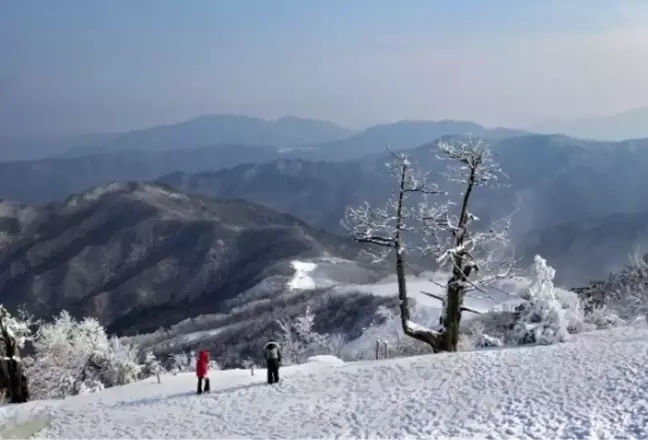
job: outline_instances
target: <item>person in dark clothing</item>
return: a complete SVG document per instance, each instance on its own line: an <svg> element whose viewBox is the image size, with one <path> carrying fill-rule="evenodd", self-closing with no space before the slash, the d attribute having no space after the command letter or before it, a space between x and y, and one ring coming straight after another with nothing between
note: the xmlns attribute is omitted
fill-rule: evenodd
<svg viewBox="0 0 648 440"><path fill-rule="evenodd" d="M267 379L269 384L279 383L279 368L281 364L281 354L279 345L272 340L265 344L264 349L264 356L266 361L267 369Z"/></svg>
<svg viewBox="0 0 648 440"><path fill-rule="evenodd" d="M207 351L200 351L199 356L197 360L196 367L196 373L198 380L197 389L197 393L200 394L210 391L210 382L208 376L208 371L209 355ZM203 381L204 383L204 389L203 386Z"/></svg>

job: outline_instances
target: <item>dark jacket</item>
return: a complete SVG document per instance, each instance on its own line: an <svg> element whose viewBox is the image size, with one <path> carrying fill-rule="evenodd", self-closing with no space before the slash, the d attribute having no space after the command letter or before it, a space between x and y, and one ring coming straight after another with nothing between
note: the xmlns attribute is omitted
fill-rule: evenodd
<svg viewBox="0 0 648 440"><path fill-rule="evenodd" d="M267 361L276 361L281 364L281 353L279 345L275 341L270 341L264 345L264 356Z"/></svg>

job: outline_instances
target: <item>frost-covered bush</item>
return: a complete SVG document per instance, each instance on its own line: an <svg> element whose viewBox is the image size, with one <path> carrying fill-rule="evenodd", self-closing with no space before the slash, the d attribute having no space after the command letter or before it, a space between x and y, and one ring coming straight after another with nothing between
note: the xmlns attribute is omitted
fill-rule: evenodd
<svg viewBox="0 0 648 440"><path fill-rule="evenodd" d="M506 310L494 310L473 318L472 324L481 326L480 332L505 344L515 345L532 343L549 344L564 341L568 335L623 325L625 321L605 307L593 305L581 298L574 292L554 287L553 281L555 272L542 257L537 256L534 262L531 282L526 289L519 293L520 303ZM475 330L469 330L465 337L473 342Z"/></svg>
<svg viewBox="0 0 648 440"><path fill-rule="evenodd" d="M155 376L159 384L161 381L160 376L163 371L163 367L157 358L152 352L148 351L144 357L144 362L142 366L141 375L144 377L150 377Z"/></svg>
<svg viewBox="0 0 648 440"><path fill-rule="evenodd" d="M583 316L584 324L586 329L607 329L624 325L627 323L624 319L620 318L617 314L609 309L606 305L602 305L593 307L586 307L583 305L583 310L588 310Z"/></svg>
<svg viewBox="0 0 648 440"><path fill-rule="evenodd" d="M182 353L175 353L171 355L170 369L171 373L175 375L181 373L195 372L196 352L184 352Z"/></svg>
<svg viewBox="0 0 648 440"><path fill-rule="evenodd" d="M468 332L461 335L460 341L461 351L483 348L499 347L503 345L502 339L497 337L492 336L486 333L486 328L482 321L472 320L468 326Z"/></svg>
<svg viewBox="0 0 648 440"><path fill-rule="evenodd" d="M216 371L221 369L221 367L217 361L213 360L209 360L208 365L209 372L210 371Z"/></svg>
<svg viewBox="0 0 648 440"><path fill-rule="evenodd" d="M308 358L315 355L328 354L341 351L346 341L342 335L325 335L318 333L313 329L315 320L315 315L308 306L303 315L298 316L292 320L282 320L277 322L279 326L280 332L277 342L281 348L282 358L283 365L298 364L306 362Z"/></svg>
<svg viewBox="0 0 648 440"><path fill-rule="evenodd" d="M75 320L64 310L52 323L43 324L37 331L33 341L34 351L33 357L25 362L28 373L32 395L38 398L59 398L72 395L98 391L108 387L125 384L137 380L141 369L137 361L137 352L133 347L121 343L117 337L109 339L103 327L93 318L86 318L80 321Z"/></svg>
<svg viewBox="0 0 648 440"><path fill-rule="evenodd" d="M569 333L568 329L569 323L565 309L557 297L553 282L555 275L555 270L547 264L546 260L537 255L534 260L533 272L533 280L527 291L522 294L522 298L526 300L517 311L519 315L513 329L513 339L518 344L536 343L541 344L553 344L565 341Z"/></svg>
<svg viewBox="0 0 648 440"><path fill-rule="evenodd" d="M648 254L642 254L638 248L629 257L630 262L621 270L616 273L611 274L603 285L604 297L604 302L607 308L617 313L621 319L630 321L634 320L638 317L648 317Z"/></svg>

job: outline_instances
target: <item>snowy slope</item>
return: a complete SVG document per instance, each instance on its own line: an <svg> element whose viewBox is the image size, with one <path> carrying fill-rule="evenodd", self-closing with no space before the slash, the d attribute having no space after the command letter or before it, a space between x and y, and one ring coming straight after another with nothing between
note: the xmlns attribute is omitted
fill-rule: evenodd
<svg viewBox="0 0 648 440"><path fill-rule="evenodd" d="M161 385L149 380L92 395L80 396L57 402L33 402L20 406L0 408L0 426L12 426L31 419L34 427L46 421L49 426L37 435L41 438L444 438L450 437L531 438L584 438L605 437L647 438L648 429L648 329L642 327L583 334L562 345L436 355L346 364L339 366L318 362L282 369L284 381L275 387L264 384L264 370L252 377L248 371L236 370L212 373L212 393L200 396L193 394L194 378L191 374L164 377Z"/></svg>

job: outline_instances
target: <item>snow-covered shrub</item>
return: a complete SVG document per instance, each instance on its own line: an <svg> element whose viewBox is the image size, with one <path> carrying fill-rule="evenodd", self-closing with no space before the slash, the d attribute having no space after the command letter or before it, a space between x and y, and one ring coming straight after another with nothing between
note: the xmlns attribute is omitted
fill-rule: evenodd
<svg viewBox="0 0 648 440"><path fill-rule="evenodd" d="M221 369L221 367L217 361L213 360L209 360L208 365L209 372L210 371L216 371Z"/></svg>
<svg viewBox="0 0 648 440"><path fill-rule="evenodd" d="M109 339L100 323L95 318L86 318L81 321L75 320L64 310L53 322L42 325L38 330L34 338L34 356L26 363L32 396L39 398L60 398L65 396L97 391L108 387L125 384L136 380L140 373L140 367L137 362L137 352L132 346L121 344L118 338Z"/></svg>
<svg viewBox="0 0 648 440"><path fill-rule="evenodd" d="M464 338L464 350L470 347L475 348L474 333L479 329L482 333L499 340L504 344L509 344L513 343L512 332L516 322L518 315L514 310L493 310L474 317L471 320L466 331L462 334Z"/></svg>
<svg viewBox="0 0 648 440"><path fill-rule="evenodd" d="M155 376L159 384L161 382L160 375L163 371L163 367L157 358L152 352L148 351L145 355L144 359L144 363L142 367L141 374L144 377L150 377Z"/></svg>
<svg viewBox="0 0 648 440"><path fill-rule="evenodd" d="M557 299L553 281L555 274L555 270L547 264L546 260L537 255L534 260L532 285L521 295L526 301L516 310L519 314L513 329L513 340L518 344L536 343L541 344L553 344L565 341L569 333L568 329L569 321L562 303Z"/></svg>
<svg viewBox="0 0 648 440"><path fill-rule="evenodd" d="M122 385L135 381L140 377L142 367L137 361L137 350L133 347L126 344L122 344L119 338L112 336L109 341L109 349L105 352L95 354L96 357L103 360L99 374L100 381L107 387Z"/></svg>
<svg viewBox="0 0 648 440"><path fill-rule="evenodd" d="M256 370L260 369L259 368L252 359L248 358L247 358L242 361L242 364L243 368L251 370L250 371L252 376L254 376Z"/></svg>
<svg viewBox="0 0 648 440"><path fill-rule="evenodd" d="M171 355L171 365L170 369L171 373L175 375L181 373L195 372L195 368L196 356L194 352L185 352L181 353L175 353Z"/></svg>
<svg viewBox="0 0 648 440"><path fill-rule="evenodd" d="M614 311L621 319L631 321L638 317L648 317L648 254L642 254L637 247L629 257L630 262L621 270L616 273L611 274L603 285L604 296L603 300L607 308Z"/></svg>
<svg viewBox="0 0 648 440"><path fill-rule="evenodd" d="M463 338L460 338L461 351L482 348L498 347L503 345L502 339L497 337L492 336L486 333L486 328L482 321L476 320L472 320L468 326L468 333L462 333Z"/></svg>
<svg viewBox="0 0 648 440"><path fill-rule="evenodd" d="M600 329L607 329L620 326L625 325L627 322L619 317L616 313L612 311L605 305L590 307L587 308L588 312L584 312L583 318L587 328ZM585 310L585 306L581 306Z"/></svg>
<svg viewBox="0 0 648 440"><path fill-rule="evenodd" d="M280 329L280 334L277 342L281 348L282 358L283 365L299 364L306 362L309 357L322 354L329 354L334 351L340 350L340 345L343 345L339 336L333 336L323 335L315 332L313 328L315 320L315 315L308 306L303 315L298 316L291 321L287 320L282 320L277 322Z"/></svg>

